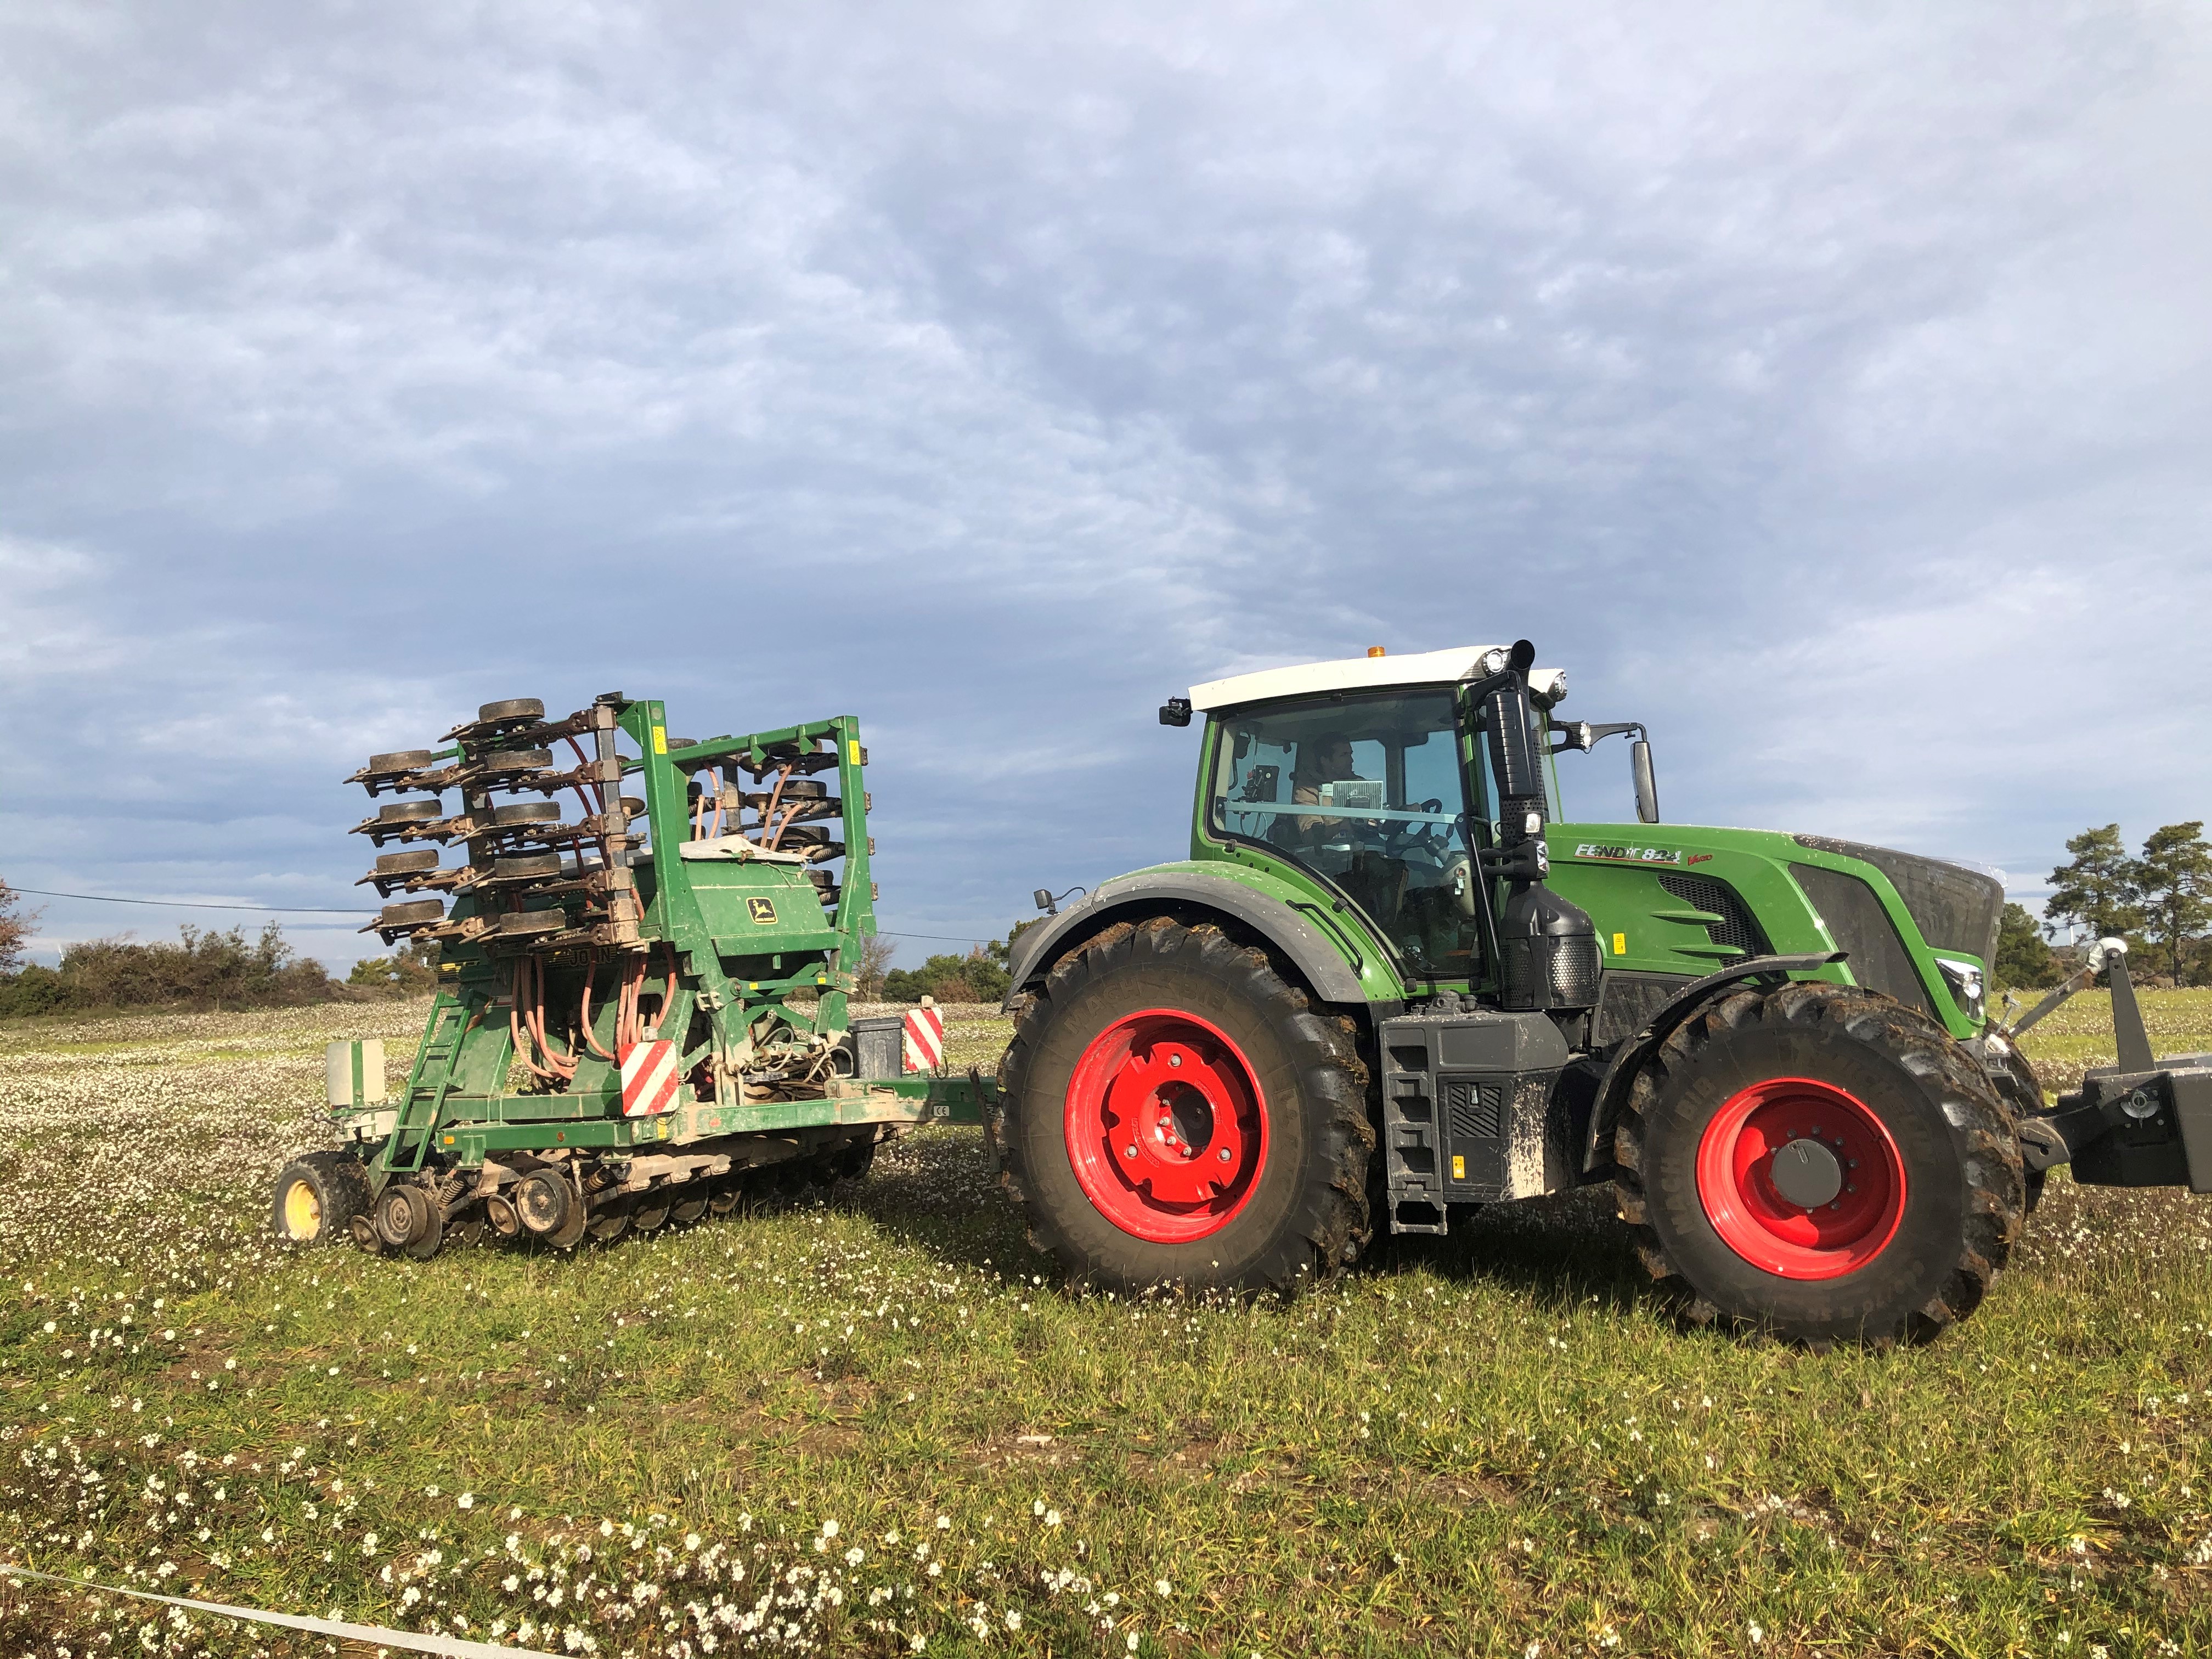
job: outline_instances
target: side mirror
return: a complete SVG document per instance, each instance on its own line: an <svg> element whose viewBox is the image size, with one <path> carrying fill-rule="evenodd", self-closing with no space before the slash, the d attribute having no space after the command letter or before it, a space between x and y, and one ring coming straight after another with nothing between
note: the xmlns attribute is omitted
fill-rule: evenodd
<svg viewBox="0 0 2212 1659"><path fill-rule="evenodd" d="M1656 823L1661 821L1650 745L1647 738L1639 738L1632 745L1632 766L1638 818L1644 823Z"/></svg>

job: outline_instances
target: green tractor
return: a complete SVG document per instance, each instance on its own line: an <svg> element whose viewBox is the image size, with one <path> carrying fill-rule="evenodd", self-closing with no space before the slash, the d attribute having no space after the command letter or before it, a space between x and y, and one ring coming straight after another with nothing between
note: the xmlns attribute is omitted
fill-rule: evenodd
<svg viewBox="0 0 2212 1659"><path fill-rule="evenodd" d="M2131 998L2118 999L2122 1061L2049 1109L2030 1066L1983 1005L2004 896L1996 879L1950 862L1815 836L1662 825L1644 728L1560 720L1565 680L1522 643L1273 669L1200 685L1159 712L1171 726L1205 716L1188 858L1111 880L1023 932L1012 954L1014 1031L985 1123L1032 1234L1078 1281L1109 1287L1295 1288L1353 1262L1380 1233L1440 1235L1473 1207L1607 1184L1651 1273L1684 1285L1689 1314L1817 1344L1925 1340L1978 1305L2016 1241L2048 1169L2071 1159L2077 1181L2212 1188L2212 1059L2153 1064ZM1554 756L1631 732L1638 824L1560 823Z"/></svg>

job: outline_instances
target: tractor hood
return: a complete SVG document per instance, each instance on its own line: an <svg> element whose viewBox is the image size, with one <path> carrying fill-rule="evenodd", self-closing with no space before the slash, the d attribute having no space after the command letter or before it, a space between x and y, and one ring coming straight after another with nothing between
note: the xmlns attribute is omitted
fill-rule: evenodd
<svg viewBox="0 0 2212 1659"><path fill-rule="evenodd" d="M1548 827L1553 884L1596 918L1608 969L1622 975L1620 994L1642 975L1694 975L1747 956L1844 950L1850 979L1936 1017L1962 1039L1981 1024L1980 990L1992 965L2005 894L1998 879L1942 860L1826 836L1693 825L1555 823Z"/></svg>
<svg viewBox="0 0 2212 1659"><path fill-rule="evenodd" d="M1872 865L1889 878L1929 947L1938 951L1971 956L1988 968L1994 963L2004 899L2003 885L1993 877L1952 862L1830 837L1798 834L1790 838L1801 846Z"/></svg>

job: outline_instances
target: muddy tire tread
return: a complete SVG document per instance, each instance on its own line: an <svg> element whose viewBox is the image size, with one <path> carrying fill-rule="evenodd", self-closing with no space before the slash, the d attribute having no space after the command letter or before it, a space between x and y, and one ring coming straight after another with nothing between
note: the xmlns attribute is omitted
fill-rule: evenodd
<svg viewBox="0 0 2212 1659"><path fill-rule="evenodd" d="M289 1162L277 1176L271 1207L271 1224L281 1238L283 1235L283 1195L295 1169L313 1173L323 1212L320 1233L310 1248L348 1240L353 1218L368 1214L372 1200L367 1171L360 1161L343 1151L325 1150L310 1152Z"/></svg>
<svg viewBox="0 0 2212 1659"><path fill-rule="evenodd" d="M1376 1139L1367 1104L1369 1071L1358 1054L1356 1022L1316 1005L1261 949L1233 941L1218 927L1157 918L1112 925L1057 961L1018 1012L1016 1027L1000 1070L1003 1101L1020 1102L1058 1010L1102 973L1131 963L1175 964L1226 982L1258 1005L1297 1060L1301 1092L1316 1105L1322 1146L1315 1165L1322 1176L1302 1194L1296 1219L1239 1288L1289 1292L1334 1276L1356 1260L1371 1233L1367 1176ZM1004 1160L999 1182L1023 1214L1031 1246L1058 1257L1079 1288L1143 1290L1104 1255L1079 1248L1031 1199L1023 1148L1004 1105L993 1133Z"/></svg>
<svg viewBox="0 0 2212 1659"><path fill-rule="evenodd" d="M1687 1284L1650 1223L1644 1188L1645 1124L1674 1074L1690 1068L1705 1050L1736 1030L1774 1024L1800 1034L1837 1029L1923 1079L1940 1080L1966 1185L1963 1236L1935 1294L1887 1330L1868 1329L1861 1340L1874 1348L1926 1342L1978 1307L2021 1236L2028 1200L2013 1109L1988 1075L1932 1019L1879 993L1821 981L1796 981L1769 992L1745 989L1723 995L1676 1028L1636 1076L1615 1131L1617 1206L1648 1273L1680 1295L1682 1313L1692 1324L1715 1323L1720 1310Z"/></svg>

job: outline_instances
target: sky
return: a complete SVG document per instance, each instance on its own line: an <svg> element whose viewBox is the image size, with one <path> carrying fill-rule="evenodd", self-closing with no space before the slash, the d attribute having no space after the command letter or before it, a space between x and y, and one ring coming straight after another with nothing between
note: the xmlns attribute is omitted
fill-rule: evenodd
<svg viewBox="0 0 2212 1659"><path fill-rule="evenodd" d="M535 695L558 714L611 689L663 699L685 736L855 714L870 744L882 921L907 964L1030 915L1030 897L1181 854L1198 733L1157 725L1162 699L1224 672L1526 637L1572 682L1564 715L1647 723L1668 819L1823 831L1993 866L2029 903L2080 829L2211 817L2212 9L2177 4L1304 6L210 4L0 10L0 876L19 887L213 904L359 906L364 798L338 782L371 751L423 745L488 699ZM39 898L43 959L72 939L261 918ZM1632 816L1619 744L1563 766L1570 817ZM333 966L380 949L344 916L295 915L286 934Z"/></svg>

